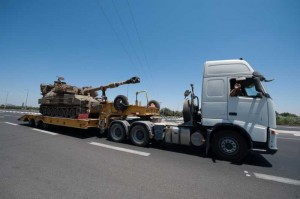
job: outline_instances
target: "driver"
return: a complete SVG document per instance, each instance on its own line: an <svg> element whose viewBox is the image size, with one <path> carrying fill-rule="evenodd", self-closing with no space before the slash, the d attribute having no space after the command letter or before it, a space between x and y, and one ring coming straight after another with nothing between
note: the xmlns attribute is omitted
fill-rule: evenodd
<svg viewBox="0 0 300 199"><path fill-rule="evenodd" d="M241 81L237 81L235 84L233 89L231 90L230 95L231 96L244 96L243 92L242 91Z"/></svg>

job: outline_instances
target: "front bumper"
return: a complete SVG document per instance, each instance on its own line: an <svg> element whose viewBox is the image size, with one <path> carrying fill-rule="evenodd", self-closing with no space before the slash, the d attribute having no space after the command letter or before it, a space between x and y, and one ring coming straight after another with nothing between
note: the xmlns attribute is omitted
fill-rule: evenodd
<svg viewBox="0 0 300 199"><path fill-rule="evenodd" d="M258 152L264 154L274 154L278 151L277 142L277 135L275 129L268 128L267 131L267 142L253 142L253 146L252 150L256 152Z"/></svg>
<svg viewBox="0 0 300 199"><path fill-rule="evenodd" d="M270 151L270 154L274 154L278 151L277 142L277 135L275 129L268 128L268 146L267 151Z"/></svg>

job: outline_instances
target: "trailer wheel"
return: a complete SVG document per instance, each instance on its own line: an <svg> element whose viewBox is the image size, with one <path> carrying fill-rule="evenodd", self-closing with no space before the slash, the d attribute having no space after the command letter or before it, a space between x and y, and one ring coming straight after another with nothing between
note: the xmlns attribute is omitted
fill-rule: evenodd
<svg viewBox="0 0 300 199"><path fill-rule="evenodd" d="M142 125L140 124L136 124L130 131L130 138L133 144L137 146L146 146L148 144L149 140L149 133L146 128Z"/></svg>
<svg viewBox="0 0 300 199"><path fill-rule="evenodd" d="M184 102L183 107L183 112L182 110L184 122L187 122L191 120L191 115L190 108L191 104L190 106L190 100L186 99Z"/></svg>
<svg viewBox="0 0 300 199"><path fill-rule="evenodd" d="M51 127L51 125L43 122L42 125L42 129L47 130L49 130Z"/></svg>
<svg viewBox="0 0 300 199"><path fill-rule="evenodd" d="M44 128L43 127L43 123L44 124L42 120L38 120L36 123L36 127L40 129Z"/></svg>
<svg viewBox="0 0 300 199"><path fill-rule="evenodd" d="M35 120L34 119L30 119L28 124L29 124L30 127L35 127Z"/></svg>
<svg viewBox="0 0 300 199"><path fill-rule="evenodd" d="M125 111L128 107L129 104L128 101L127 97L123 95L119 95L115 98L114 103L114 108L117 110L121 111Z"/></svg>
<svg viewBox="0 0 300 199"><path fill-rule="evenodd" d="M215 154L218 158L234 162L238 162L245 158L248 152L247 142L246 142L245 138L240 135L237 133L230 130L225 130L223 131L217 132L215 136L214 135L212 143L213 145L213 150Z"/></svg>
<svg viewBox="0 0 300 199"><path fill-rule="evenodd" d="M150 100L148 103L149 108L150 107L154 107L160 109L160 104L155 100Z"/></svg>
<svg viewBox="0 0 300 199"><path fill-rule="evenodd" d="M111 139L115 142L123 142L125 140L126 136L125 128L124 127L121 123L117 122L116 122L112 124L109 130L109 135Z"/></svg>

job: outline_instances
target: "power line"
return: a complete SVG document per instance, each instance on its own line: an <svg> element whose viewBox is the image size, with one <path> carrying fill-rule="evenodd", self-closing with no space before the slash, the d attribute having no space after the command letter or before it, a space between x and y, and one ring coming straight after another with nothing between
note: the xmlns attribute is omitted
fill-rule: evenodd
<svg viewBox="0 0 300 199"><path fill-rule="evenodd" d="M121 45L123 49L129 58L134 67L138 70L135 66L134 62L128 51L125 46L118 34L116 30L109 19L109 18L106 14L103 8L100 3L100 0L97 0L97 4L100 9L102 12L102 13L106 19L114 33Z"/></svg>
<svg viewBox="0 0 300 199"><path fill-rule="evenodd" d="M129 8L130 13L135 29L135 30L137 34L140 45L141 46L144 57L147 64L149 67L149 64L146 54L143 44L143 43L140 36L135 20L130 4L128 0L126 0Z"/></svg>
<svg viewBox="0 0 300 199"><path fill-rule="evenodd" d="M132 10L130 4L128 0L126 0L127 4L129 8L130 13L135 29L136 33L138 37L139 43L142 49L143 54L145 59L147 68L149 72L150 77L153 84L154 84L154 82L150 68L150 67L147 56L146 55L146 54L143 43L140 36L136 23Z"/></svg>
<svg viewBox="0 0 300 199"><path fill-rule="evenodd" d="M131 47L132 48L134 53L137 58L138 61L141 66L143 65L139 56L136 50L130 37L125 25L124 24L124 23L121 16L120 15L116 5L114 1L115 0L112 0L113 6L117 14L118 18L121 23L124 30L129 41L129 43Z"/></svg>

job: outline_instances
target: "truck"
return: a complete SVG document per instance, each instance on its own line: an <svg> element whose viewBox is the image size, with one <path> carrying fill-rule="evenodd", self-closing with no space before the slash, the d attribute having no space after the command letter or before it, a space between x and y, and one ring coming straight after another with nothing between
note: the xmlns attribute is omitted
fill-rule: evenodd
<svg viewBox="0 0 300 199"><path fill-rule="evenodd" d="M127 139L130 139L132 144L141 147L146 146L149 142L154 141L183 145L193 146L205 149L206 153L212 151L218 158L234 162L242 161L247 155L249 151L253 150L260 151L266 154L273 154L277 153L276 118L274 102L264 86L262 82L270 82L263 75L256 71L243 59L230 60L205 61L202 82L202 93L201 98L195 95L193 83L190 89L184 92L185 100L183 106L183 122L178 124L163 122L158 119L159 111L155 105L148 104L145 106L140 106L136 101L136 105L128 105L126 110L116 110L109 102L101 112L98 119L91 118L77 119L30 115L24 115L18 120L27 121L32 125L44 126L45 128L50 124L60 126L66 126L78 128L88 128L95 127L99 129L101 134L106 133L115 142L122 142ZM232 90L236 88L236 84L240 84L239 95L231 95ZM134 120L131 115L135 115Z"/></svg>

